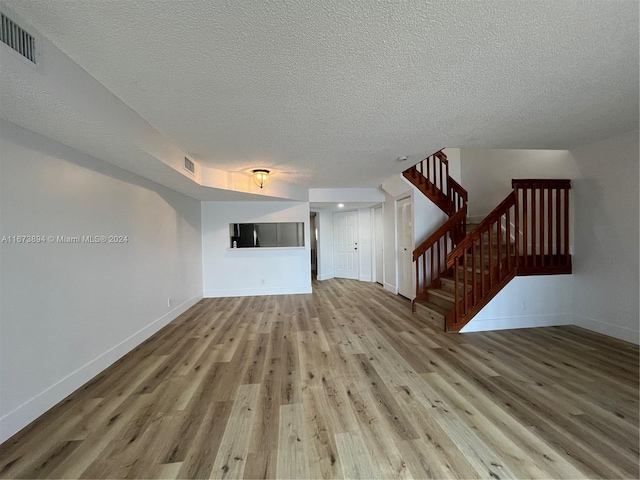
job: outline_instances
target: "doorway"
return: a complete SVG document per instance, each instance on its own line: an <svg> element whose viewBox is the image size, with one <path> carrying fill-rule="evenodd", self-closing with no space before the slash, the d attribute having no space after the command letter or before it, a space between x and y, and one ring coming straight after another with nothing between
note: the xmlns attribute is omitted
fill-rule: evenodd
<svg viewBox="0 0 640 480"><path fill-rule="evenodd" d="M358 279L359 275L358 232L358 211L350 211L348 212L337 212L333 214L334 236L334 276L339 278Z"/></svg>
<svg viewBox="0 0 640 480"><path fill-rule="evenodd" d="M398 293L406 298L413 299L413 250L414 246L413 233L412 201L410 197L406 197L397 201L397 215L398 221L397 225L398 251Z"/></svg>
<svg viewBox="0 0 640 480"><path fill-rule="evenodd" d="M374 248L375 274L374 281L384 286L384 259L383 240L384 236L383 215L383 209L381 205L374 208Z"/></svg>

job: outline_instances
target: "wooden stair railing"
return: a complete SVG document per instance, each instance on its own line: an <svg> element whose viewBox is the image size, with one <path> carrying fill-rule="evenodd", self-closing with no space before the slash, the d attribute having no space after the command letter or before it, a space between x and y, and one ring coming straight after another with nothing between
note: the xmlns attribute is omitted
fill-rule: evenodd
<svg viewBox="0 0 640 480"><path fill-rule="evenodd" d="M413 184L426 196L431 200L445 213L450 217L453 215L465 205L467 200L467 192L454 180L449 175L449 167L447 157L442 151L438 151L403 172L403 176Z"/></svg>
<svg viewBox="0 0 640 480"><path fill-rule="evenodd" d="M519 210L519 224L520 236L519 240L520 256L520 263L518 267L518 275L529 275L555 273L571 273L571 257L569 249L569 200L570 180L523 179L515 179L511 181L515 192Z"/></svg>
<svg viewBox="0 0 640 480"><path fill-rule="evenodd" d="M516 218L516 192L511 192L486 218L455 247L447 257L446 267L452 269L454 281L454 307L445 318L445 331L458 331L494 297L515 275L518 262L517 241L512 240L512 235L517 236L513 222Z"/></svg>
<svg viewBox="0 0 640 480"><path fill-rule="evenodd" d="M438 282L441 274L446 270L446 261L447 255L451 250L455 244L456 238L459 238L461 232L466 232L466 222L467 208L466 204L451 217L437 230L413 251L413 261L415 262L416 276L416 295L412 302L412 312L415 312L415 302L428 299L428 288L435 286L439 286Z"/></svg>
<svg viewBox="0 0 640 480"><path fill-rule="evenodd" d="M513 180L513 191L464 239L448 254L446 264L454 280L454 292L453 307L445 317L445 331L457 331L465 325L515 276L526 275L570 274L572 270L569 248L569 198L570 180L534 180Z"/></svg>
<svg viewBox="0 0 640 480"><path fill-rule="evenodd" d="M449 220L413 251L413 259L416 264L416 296L412 301L412 311L415 312L416 301L424 300L428 298L427 288L439 285L438 280L445 267L446 257L454 246L466 236L467 201L468 197L467 191L449 175L449 166L447 157L441 150L429 156L403 172L403 176L407 179L445 213L449 216Z"/></svg>
<svg viewBox="0 0 640 480"><path fill-rule="evenodd" d="M412 302L412 311L416 313L416 303L435 310L428 315L443 319L445 331L458 331L469 321L516 275L564 274L572 272L571 257L569 250L569 198L570 180L518 179L512 181L513 190L474 230L467 234L467 191L450 176L447 156L440 150L403 172L404 176L450 217L444 224L414 250L416 294Z"/></svg>

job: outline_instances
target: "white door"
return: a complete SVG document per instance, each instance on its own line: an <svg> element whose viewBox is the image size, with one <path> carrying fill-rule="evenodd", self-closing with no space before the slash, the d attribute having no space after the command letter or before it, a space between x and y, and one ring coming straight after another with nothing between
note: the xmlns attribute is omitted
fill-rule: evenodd
<svg viewBox="0 0 640 480"><path fill-rule="evenodd" d="M412 205L411 198L407 197L398 201L397 207L398 223L398 292L403 296L410 299L414 297L413 280L413 247L414 249L412 218Z"/></svg>
<svg viewBox="0 0 640 480"><path fill-rule="evenodd" d="M384 257L383 252L383 215L382 206L374 208L374 222L375 262L375 281L381 284L384 284L383 275L383 261Z"/></svg>
<svg viewBox="0 0 640 480"><path fill-rule="evenodd" d="M358 250L358 214L356 210L352 212L341 212L333 214L334 240L334 276L342 278L358 279L359 275Z"/></svg>

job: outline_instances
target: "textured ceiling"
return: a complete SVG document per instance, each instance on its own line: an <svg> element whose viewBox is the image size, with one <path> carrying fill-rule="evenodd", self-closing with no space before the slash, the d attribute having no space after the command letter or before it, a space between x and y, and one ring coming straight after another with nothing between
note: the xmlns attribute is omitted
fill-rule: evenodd
<svg viewBox="0 0 640 480"><path fill-rule="evenodd" d="M565 149L638 128L638 2L597 0L499 1L393 1L365 2L361 0L284 1L138 0L11 0L5 2L96 79L185 152L204 165L228 171L246 171L256 167L270 167L282 180L314 187L373 187L408 165L394 160L407 154L413 162L441 147L471 147Z"/></svg>

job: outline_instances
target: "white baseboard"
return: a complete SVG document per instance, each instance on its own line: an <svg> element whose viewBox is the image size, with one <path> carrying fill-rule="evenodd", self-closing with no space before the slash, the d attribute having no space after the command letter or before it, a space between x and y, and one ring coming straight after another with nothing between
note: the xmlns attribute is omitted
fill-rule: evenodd
<svg viewBox="0 0 640 480"><path fill-rule="evenodd" d="M207 298L232 297L257 296L277 295L294 294L306 294L313 293L310 284L309 286L289 287L254 288L238 289L222 289L208 290L204 291L204 297Z"/></svg>
<svg viewBox="0 0 640 480"><path fill-rule="evenodd" d="M396 286L388 283L386 282L383 283L385 290L386 290L394 294L398 294L398 291Z"/></svg>
<svg viewBox="0 0 640 480"><path fill-rule="evenodd" d="M320 281L328 280L329 279L334 278L334 276L331 272L331 274L319 275L317 276L317 280Z"/></svg>
<svg viewBox="0 0 640 480"><path fill-rule="evenodd" d="M582 316L578 315L574 315L575 319L573 323L576 325L586 329L638 345L640 345L640 332L637 330L608 323Z"/></svg>
<svg viewBox="0 0 640 480"><path fill-rule="evenodd" d="M114 363L169 323L194 305L203 298L201 293L184 302L161 317L155 320L132 335L104 352L86 364L55 383L43 391L28 400L12 411L0 418L0 444L9 438L94 377Z"/></svg>
<svg viewBox="0 0 640 480"><path fill-rule="evenodd" d="M575 324L571 314L553 314L551 315L539 315L499 318L485 318L487 319L474 318L460 330L461 333L476 332L498 330L509 329L532 328L546 326L554 326Z"/></svg>
<svg viewBox="0 0 640 480"><path fill-rule="evenodd" d="M359 277L359 281L371 282L371 275L360 275Z"/></svg>

